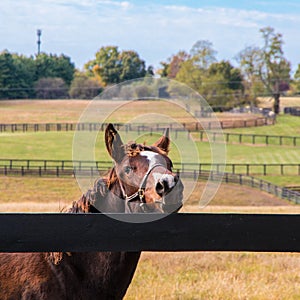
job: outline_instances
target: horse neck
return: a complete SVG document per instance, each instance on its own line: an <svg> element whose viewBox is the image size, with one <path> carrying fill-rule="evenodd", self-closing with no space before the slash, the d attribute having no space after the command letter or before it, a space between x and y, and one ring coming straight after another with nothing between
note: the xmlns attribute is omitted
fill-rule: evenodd
<svg viewBox="0 0 300 300"><path fill-rule="evenodd" d="M63 278L73 278L75 283L77 279L77 275L73 272L74 268L80 272L80 286L89 286L93 293L93 298L110 299L121 299L123 298L132 279L140 256L140 252L90 252L78 253L54 253L50 254L58 257L59 266L61 264L64 275ZM105 213L113 213L124 212L124 201L121 206L120 203L121 199L113 194L118 192L118 187L117 183L112 192L110 192L100 201L101 205L98 209ZM66 285L65 289L69 291L73 290L72 279L69 287L69 281L65 280ZM77 292L75 288L74 295L69 295L75 299L78 298ZM76 211L78 203L74 207ZM58 273L58 277L62 276ZM88 297L87 297L87 299L93 299Z"/></svg>
<svg viewBox="0 0 300 300"><path fill-rule="evenodd" d="M101 212L106 213L124 213L125 211L125 200L121 198L123 197L120 195L122 195L119 183L120 182L116 181L111 186L105 195L98 203L97 207Z"/></svg>
<svg viewBox="0 0 300 300"><path fill-rule="evenodd" d="M76 267L76 272L80 271L80 286L88 286L89 290L93 290L93 299L121 299L123 298L135 272L140 255L140 252L87 252L85 253L74 253L63 261L64 267L62 268L68 272ZM66 289L68 290L72 289L73 284L76 281L77 273L71 273L63 276L69 278L73 278L73 282L71 280L66 282ZM74 290L74 295L69 295L76 299L77 294Z"/></svg>

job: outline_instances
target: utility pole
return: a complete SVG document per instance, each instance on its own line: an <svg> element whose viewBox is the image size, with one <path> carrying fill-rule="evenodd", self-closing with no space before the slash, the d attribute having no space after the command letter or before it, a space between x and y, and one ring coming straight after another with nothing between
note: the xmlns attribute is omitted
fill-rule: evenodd
<svg viewBox="0 0 300 300"><path fill-rule="evenodd" d="M39 29L37 30L38 42L37 40L38 49L38 56L40 53L40 48L41 42L40 38L42 33L42 31L43 30Z"/></svg>

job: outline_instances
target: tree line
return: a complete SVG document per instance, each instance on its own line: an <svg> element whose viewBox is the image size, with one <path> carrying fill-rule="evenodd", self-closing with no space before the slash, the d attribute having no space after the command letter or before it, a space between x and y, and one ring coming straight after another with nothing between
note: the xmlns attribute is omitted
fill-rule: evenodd
<svg viewBox="0 0 300 300"><path fill-rule="evenodd" d="M158 75L179 81L186 84L204 96L210 105L224 109L245 104L255 104L257 97L263 95L274 97L274 112L278 114L280 105L280 96L287 92L295 94L300 92L300 63L292 79L291 72L291 65L284 55L283 48L283 36L270 27L260 29L262 40L262 46L249 46L237 53L234 59L235 65L229 60L217 60L217 52L210 41L200 40L193 45L189 52L181 50L161 63L161 67L156 71ZM28 57L10 52L5 50L0 53L0 99L15 99L34 98L45 99L68 98L93 98L105 87L128 80L154 75L153 66L146 67L146 63L137 52L130 50L120 51L117 46L104 46L99 49L94 58L86 63L82 71L77 70L70 57L63 54L59 55L43 53ZM143 96L146 87L140 87L139 96Z"/></svg>

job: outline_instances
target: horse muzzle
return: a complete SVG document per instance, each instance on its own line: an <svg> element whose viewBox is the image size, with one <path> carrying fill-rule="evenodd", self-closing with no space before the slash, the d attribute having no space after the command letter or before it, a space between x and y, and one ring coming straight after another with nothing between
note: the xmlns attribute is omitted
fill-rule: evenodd
<svg viewBox="0 0 300 300"><path fill-rule="evenodd" d="M161 196L161 199L156 202L161 202L161 207L163 212L166 213L174 213L178 211L182 207L183 203L183 193L184 187L178 175L174 176L172 181L170 175L169 177L165 177L156 184L156 190L157 194Z"/></svg>

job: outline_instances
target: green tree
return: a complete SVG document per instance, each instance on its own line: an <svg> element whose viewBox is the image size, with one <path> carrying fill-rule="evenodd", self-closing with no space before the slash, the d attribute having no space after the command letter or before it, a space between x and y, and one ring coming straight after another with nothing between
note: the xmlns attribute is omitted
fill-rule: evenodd
<svg viewBox="0 0 300 300"><path fill-rule="evenodd" d="M229 108L241 103L241 101L243 90L243 78L239 69L235 68L231 65L229 61L219 61L211 64L207 71L207 76L202 88L202 93L211 104L215 106L225 107Z"/></svg>
<svg viewBox="0 0 300 300"><path fill-rule="evenodd" d="M121 82L127 80L143 77L146 75L145 63L139 56L135 51L124 51L120 52L116 46L108 46L100 48L96 55L95 59L88 62L85 66L85 68L88 74L92 75L94 74L99 80L102 86L106 86L110 84L116 84Z"/></svg>
<svg viewBox="0 0 300 300"><path fill-rule="evenodd" d="M211 64L216 61L216 52L213 48L212 43L206 40L198 40L192 47L189 55L184 54L180 56L183 58L181 61L179 70L176 75L176 80L185 83L198 92L202 94L204 93L204 89L203 84L207 79L208 75L208 69Z"/></svg>
<svg viewBox="0 0 300 300"><path fill-rule="evenodd" d="M162 77L167 77L171 79L172 79L176 78L177 74L179 71L182 63L188 60L189 56L186 52L181 50L178 53L167 59L167 62L161 62L162 67L159 73L161 76Z"/></svg>
<svg viewBox="0 0 300 300"><path fill-rule="evenodd" d="M75 75L70 87L69 94L71 98L80 99L91 99L97 96L101 91L101 87L99 83L96 78L87 76L86 74L79 72L78 71Z"/></svg>
<svg viewBox="0 0 300 300"><path fill-rule="evenodd" d="M238 54L237 58L243 71L251 86L258 79L259 79L267 93L271 94L274 99L274 103L273 110L277 115L280 111L280 96L282 92L287 90L290 79L290 74L291 68L290 64L284 56L284 53L282 48L283 44L282 34L278 33L271 27L267 27L260 29L262 36L264 45L261 48L257 47L248 47L246 48Z"/></svg>
<svg viewBox="0 0 300 300"><path fill-rule="evenodd" d="M73 79L75 71L75 67L74 63L72 63L70 58L66 55L62 54L58 56L55 54L50 54L42 53L37 55L35 59L36 69L36 81L42 78L62 78L69 87Z"/></svg>
<svg viewBox="0 0 300 300"><path fill-rule="evenodd" d="M0 99L27 98L32 97L34 94L33 88L35 72L35 67L33 58L15 54L11 54L6 50L0 53Z"/></svg>
<svg viewBox="0 0 300 300"><path fill-rule="evenodd" d="M227 61L216 62L216 52L213 48L213 44L208 41L199 41L194 44L187 58L180 63L180 67L176 75L176 80L184 83L202 95L213 106L231 107L241 102L241 98L243 91L242 76L240 70L234 67Z"/></svg>
<svg viewBox="0 0 300 300"><path fill-rule="evenodd" d="M296 71L294 75L294 78L293 85L296 93L299 94L300 92L300 65L299 63Z"/></svg>
<svg viewBox="0 0 300 300"><path fill-rule="evenodd" d="M201 69L196 65L195 66L194 60L191 58L181 64L180 70L178 72L175 79L180 82L184 83L201 94L202 88L203 79L205 79L205 71Z"/></svg>
<svg viewBox="0 0 300 300"><path fill-rule="evenodd" d="M34 98L35 96L34 87L34 83L36 68L35 64L34 59L31 55L31 57L27 57L23 55L21 55L13 54L13 58L15 67L16 68L15 81L19 88L18 98Z"/></svg>
<svg viewBox="0 0 300 300"><path fill-rule="evenodd" d="M145 62L139 58L139 55L134 51L124 51L120 53L119 57L121 64L120 82L133 79L138 78L144 77L146 75Z"/></svg>
<svg viewBox="0 0 300 300"><path fill-rule="evenodd" d="M190 51L190 54L192 58L193 56L194 63L199 66L198 67L202 69L207 70L211 64L217 61L216 56L218 51L214 50L213 45L210 41L206 40L198 40L192 47Z"/></svg>
<svg viewBox="0 0 300 300"><path fill-rule="evenodd" d="M3 51L0 55L0 98L3 99L14 98L16 94L15 93L15 77L16 67L15 67L12 55L7 51Z"/></svg>

